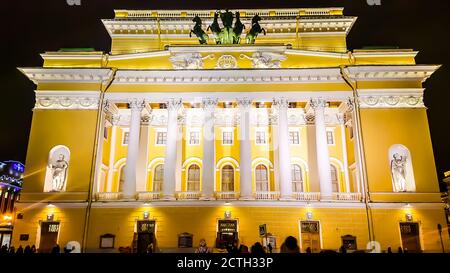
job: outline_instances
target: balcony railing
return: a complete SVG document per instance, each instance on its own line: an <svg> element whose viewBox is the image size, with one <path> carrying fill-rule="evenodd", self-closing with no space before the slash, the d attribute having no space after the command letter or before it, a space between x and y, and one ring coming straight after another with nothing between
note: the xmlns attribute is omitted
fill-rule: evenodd
<svg viewBox="0 0 450 273"><path fill-rule="evenodd" d="M162 198L162 193L160 192L138 192L137 195L137 200L142 201L147 201L158 200Z"/></svg>
<svg viewBox="0 0 450 273"><path fill-rule="evenodd" d="M217 200L237 200L239 197L239 193L237 192L215 192L215 196Z"/></svg>
<svg viewBox="0 0 450 273"><path fill-rule="evenodd" d="M294 192L293 195L295 200L302 201L319 201L320 199L320 192Z"/></svg>
<svg viewBox="0 0 450 273"><path fill-rule="evenodd" d="M199 191L193 191L191 192L177 192L176 195L176 199L179 200L198 200L201 196L202 193Z"/></svg>
<svg viewBox="0 0 450 273"><path fill-rule="evenodd" d="M255 192L254 195L255 199L258 200L278 200L280 197L280 192L276 192L262 191L260 192Z"/></svg>
<svg viewBox="0 0 450 273"><path fill-rule="evenodd" d="M360 193L333 193L333 200L342 201L349 201L358 202L362 200L362 194Z"/></svg>
<svg viewBox="0 0 450 273"><path fill-rule="evenodd" d="M101 201L114 201L122 199L122 193L120 192L100 192L96 194L96 200Z"/></svg>

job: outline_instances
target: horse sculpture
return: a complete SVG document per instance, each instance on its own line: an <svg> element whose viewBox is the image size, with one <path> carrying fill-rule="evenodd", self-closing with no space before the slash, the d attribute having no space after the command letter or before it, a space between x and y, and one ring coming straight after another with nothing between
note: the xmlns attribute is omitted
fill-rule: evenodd
<svg viewBox="0 0 450 273"><path fill-rule="evenodd" d="M233 44L239 44L240 42L240 37L242 33L243 29L245 29L245 25L240 21L240 13L238 12L235 13L236 18L235 25L233 29L234 35L233 40Z"/></svg>
<svg viewBox="0 0 450 273"><path fill-rule="evenodd" d="M247 44L254 44L257 36L258 36L258 34L262 32L266 35L266 30L259 25L259 21L261 21L261 17L259 15L255 15L252 19L252 27L246 36L246 40Z"/></svg>
<svg viewBox="0 0 450 273"><path fill-rule="evenodd" d="M192 21L195 22L194 28L190 31L189 36L192 37L192 33L193 33L198 37L200 44L207 44L207 42L209 38L205 31L203 31L202 26L202 21L200 17L196 15Z"/></svg>
<svg viewBox="0 0 450 273"><path fill-rule="evenodd" d="M216 44L220 44L221 42L220 37L221 29L219 23L218 24L219 11L216 11L214 15L214 19L212 24L208 26L207 31L211 29L211 30L215 36Z"/></svg>

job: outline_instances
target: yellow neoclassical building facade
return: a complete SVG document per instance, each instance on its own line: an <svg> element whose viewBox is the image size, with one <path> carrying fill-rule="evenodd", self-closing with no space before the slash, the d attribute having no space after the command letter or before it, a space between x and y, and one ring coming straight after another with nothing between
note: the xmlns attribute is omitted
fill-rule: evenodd
<svg viewBox="0 0 450 273"><path fill-rule="evenodd" d="M56 243L62 245L75 240L86 252L109 252L125 246L142 253L155 238L160 251L184 251L204 237L210 246L222 248L235 239L248 246L261 240L260 226L265 225L268 236L264 238L278 249L284 239L291 234L298 239L301 250L337 249L343 245L351 249L366 249L368 244L377 249L404 247L412 251L438 252L442 250L437 225L446 223L444 207L441 202L425 105L422 85L440 66L415 64L416 50L378 49L347 50L346 37L357 18L344 15L342 8L299 9L251 9L235 11L193 10L115 10L115 19L104 19L103 23L112 39L111 53L82 49L67 49L42 54L43 68L19 68L36 86L36 100L28 149L23 192L15 215L13 245L35 244L41 252L47 251ZM443 237L443 244L450 249L449 237Z"/></svg>

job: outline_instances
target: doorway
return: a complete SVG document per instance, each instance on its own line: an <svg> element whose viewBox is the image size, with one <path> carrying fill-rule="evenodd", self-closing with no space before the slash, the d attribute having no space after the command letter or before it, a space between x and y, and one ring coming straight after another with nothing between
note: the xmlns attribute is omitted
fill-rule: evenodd
<svg viewBox="0 0 450 273"><path fill-rule="evenodd" d="M48 222L46 221L41 223L40 237L39 248L39 253L50 253L52 249L57 243L60 226L59 222L50 221Z"/></svg>
<svg viewBox="0 0 450 273"><path fill-rule="evenodd" d="M9 248L11 242L12 232L13 231L8 230L4 231L0 230L0 247L5 245Z"/></svg>
<svg viewBox="0 0 450 273"><path fill-rule="evenodd" d="M141 221L137 221L137 228L136 249L135 253L147 253L148 246L153 243L153 250L155 247L155 229L156 221L154 220L139 220Z"/></svg>
<svg viewBox="0 0 450 273"><path fill-rule="evenodd" d="M320 225L319 221L302 221L300 222L301 238L301 248L304 253L309 247L311 250L311 252L315 253L320 252L321 248L320 233Z"/></svg>
<svg viewBox="0 0 450 273"><path fill-rule="evenodd" d="M409 252L414 253L418 253L422 252L421 248L420 239L419 224L417 223L400 223L400 227L401 237L403 249L408 251Z"/></svg>
<svg viewBox="0 0 450 273"><path fill-rule="evenodd" d="M216 241L216 247L220 249L223 249L231 245L233 245L234 242L238 240L238 224L237 220L231 220L226 219L228 220L218 220L218 229Z"/></svg>

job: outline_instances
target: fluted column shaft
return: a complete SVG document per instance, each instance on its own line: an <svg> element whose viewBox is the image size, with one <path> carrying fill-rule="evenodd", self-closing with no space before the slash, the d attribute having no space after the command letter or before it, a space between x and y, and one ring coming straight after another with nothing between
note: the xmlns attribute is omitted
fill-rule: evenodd
<svg viewBox="0 0 450 273"><path fill-rule="evenodd" d="M203 100L204 117L203 130L203 157L202 164L203 168L202 173L202 199L209 200L213 198L214 191L215 161L215 149L214 126L214 115L215 109L217 105L217 99L207 99L209 98Z"/></svg>
<svg viewBox="0 0 450 273"><path fill-rule="evenodd" d="M174 99L167 102L168 115L167 124L166 154L165 155L164 171L163 198L167 200L173 200L176 186L177 152L177 143L179 130L178 129L178 112L182 106L182 102L181 99Z"/></svg>
<svg viewBox="0 0 450 273"><path fill-rule="evenodd" d="M124 199L134 199L136 192L136 184L137 162L139 147L140 124L141 122L141 112L143 109L145 104L144 101L135 99L129 101L129 106L131 110L131 114L129 136L128 148L127 153L127 159L125 169L125 178L123 190L123 195Z"/></svg>
<svg viewBox="0 0 450 273"><path fill-rule="evenodd" d="M328 200L332 199L332 187L331 172L327 139L326 133L325 116L325 108L327 107L327 103L322 99L311 99L310 104L313 109L315 114L316 147L317 157L317 162L319 173L318 172L320 186L321 200Z"/></svg>
<svg viewBox="0 0 450 273"><path fill-rule="evenodd" d="M278 114L278 126L277 130L278 138L278 155L280 191L281 199L288 200L292 199L292 183L291 160L289 142L289 128L287 116L288 102L285 98L278 98L274 100L274 104L277 110Z"/></svg>
<svg viewBox="0 0 450 273"><path fill-rule="evenodd" d="M253 199L252 194L252 180L251 157L250 127L250 118L251 100L244 98L237 101L239 107L240 117L240 132L239 136L240 140L240 191L241 199L246 200Z"/></svg>
<svg viewBox="0 0 450 273"><path fill-rule="evenodd" d="M113 115L111 119L112 126L111 127L110 149L109 157L109 161L108 165L109 169L108 168L107 182L106 191L108 192L112 192L113 178L114 174L115 154L116 135L117 127L119 120L119 116L117 115Z"/></svg>
<svg viewBox="0 0 450 273"><path fill-rule="evenodd" d="M344 171L343 169L344 174L344 178L346 187L346 192L350 193L350 187L349 170L348 163L347 144L346 133L345 120L345 116L343 113L339 113L341 114L338 114L338 119L340 126L342 143L343 165Z"/></svg>

